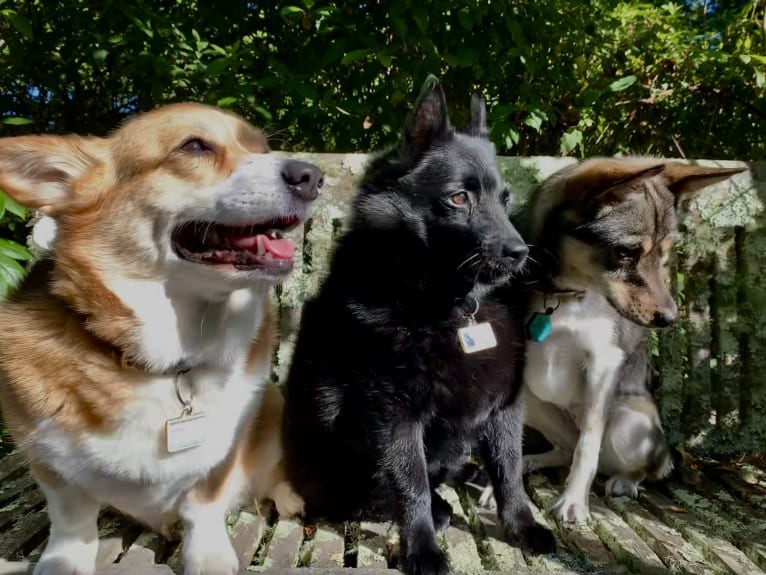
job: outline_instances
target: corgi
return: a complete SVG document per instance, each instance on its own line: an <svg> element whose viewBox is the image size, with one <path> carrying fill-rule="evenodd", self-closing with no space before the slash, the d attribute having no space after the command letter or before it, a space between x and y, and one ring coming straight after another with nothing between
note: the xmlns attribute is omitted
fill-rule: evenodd
<svg viewBox="0 0 766 575"><path fill-rule="evenodd" d="M111 505L166 536L182 524L184 573L188 575L232 575L241 568L226 531L225 514L249 497L274 499L281 515L301 513L302 502L283 477L280 434L282 399L278 389L267 384L275 334L269 291L291 271L294 245L281 235L306 219L322 185L322 172L313 164L270 153L265 135L235 115L200 104L175 104L135 116L107 138L68 136L26 136L0 139L0 187L13 199L54 219L56 232L48 256L35 265L21 286L0 308L0 394L4 418L46 497L51 526L49 541L34 571L35 575L88 575L94 572L98 544L97 517L101 504Z"/></svg>
<svg viewBox="0 0 766 575"><path fill-rule="evenodd" d="M746 168L710 168L645 157L620 158L594 158L566 168L546 180L534 194L523 214L527 240L537 247L533 256L548 263L547 274L530 297L530 322L539 321L528 343L524 379L526 425L541 432L554 447L549 453L524 456L524 471L571 464L564 491L552 508L556 518L566 523L582 523L589 519L588 495L597 470L610 474L607 493L637 495L638 483L645 477L662 478L670 472L672 464L656 407L649 391L647 339L649 329L667 327L677 319L677 308L669 288L668 257L678 234L676 212L680 202L705 187L728 178ZM549 317L547 329L541 315Z"/></svg>

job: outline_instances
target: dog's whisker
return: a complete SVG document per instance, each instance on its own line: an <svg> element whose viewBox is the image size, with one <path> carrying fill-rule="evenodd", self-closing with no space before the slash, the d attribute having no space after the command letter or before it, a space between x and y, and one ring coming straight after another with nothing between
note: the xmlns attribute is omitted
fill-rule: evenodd
<svg viewBox="0 0 766 575"><path fill-rule="evenodd" d="M467 265L474 260L475 260L481 256L480 252L477 252L465 259L456 269L456 271L459 271L463 266ZM472 262L475 263L477 262Z"/></svg>

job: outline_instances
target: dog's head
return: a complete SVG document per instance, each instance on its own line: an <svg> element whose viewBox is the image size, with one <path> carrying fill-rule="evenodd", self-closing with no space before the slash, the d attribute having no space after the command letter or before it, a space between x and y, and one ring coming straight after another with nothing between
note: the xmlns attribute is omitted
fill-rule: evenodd
<svg viewBox="0 0 766 575"><path fill-rule="evenodd" d="M57 229L51 252L74 284L125 279L147 279L173 283L177 289L190 289L213 298L257 282L273 283L284 277L292 268L293 245L280 235L305 219L321 185L322 173L313 165L270 154L265 136L236 115L198 104L175 104L136 116L107 138L68 136L25 136L0 140L0 187L21 204L39 210L57 220Z"/></svg>
<svg viewBox="0 0 766 575"><path fill-rule="evenodd" d="M425 82L406 128L401 147L372 164L355 208L354 221L366 227L383 230L404 227L417 246L411 249L428 259L422 263L437 267L440 274L463 277L467 283L492 284L499 283L522 267L529 249L509 220L506 207L509 195L497 166L494 147L488 137L485 102L475 95L471 104L471 120L464 131L456 131L451 127L444 93L437 79L431 76Z"/></svg>
<svg viewBox="0 0 766 575"><path fill-rule="evenodd" d="M674 323L678 310L669 288L667 260L677 235L676 210L681 199L745 169L710 168L648 158L607 159L596 158L565 169L551 177L542 185L533 201L533 237L555 255L558 261L558 282L569 288L595 290L605 297L621 315L643 326L664 327Z"/></svg>

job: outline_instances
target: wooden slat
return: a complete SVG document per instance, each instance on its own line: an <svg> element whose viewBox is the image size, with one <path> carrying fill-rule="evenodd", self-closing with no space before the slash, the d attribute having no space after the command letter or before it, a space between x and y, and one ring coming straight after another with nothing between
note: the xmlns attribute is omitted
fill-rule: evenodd
<svg viewBox="0 0 766 575"><path fill-rule="evenodd" d="M301 523L295 520L290 520L280 519L277 523L274 530L264 562L264 567L268 569L281 569L290 567L294 567L298 564L300 547L303 539L303 527Z"/></svg>
<svg viewBox="0 0 766 575"><path fill-rule="evenodd" d="M620 563L627 565L630 569L643 574L658 573L666 573L667 569L662 561L631 527L599 498L591 495L589 502L594 531L617 558Z"/></svg>
<svg viewBox="0 0 766 575"><path fill-rule="evenodd" d="M467 515L460 502L459 497L453 488L442 484L437 490L442 497L452 508L452 518L451 522L440 535L442 546L446 553L452 569L470 575L481 573L485 570L475 541L470 529Z"/></svg>
<svg viewBox="0 0 766 575"><path fill-rule="evenodd" d="M0 480L0 506L7 504L12 499L22 493L34 487L36 483L32 476L27 473L13 480Z"/></svg>
<svg viewBox="0 0 766 575"><path fill-rule="evenodd" d="M264 519L258 515L245 511L241 511L232 529L231 536L231 541L239 560L240 569L245 571L251 562L264 534L266 523Z"/></svg>
<svg viewBox="0 0 766 575"><path fill-rule="evenodd" d="M21 451L16 451L0 459L0 482L4 481L7 478L19 472L24 467L27 465L26 457Z"/></svg>
<svg viewBox="0 0 766 575"><path fill-rule="evenodd" d="M564 541L572 548L582 555L587 558L588 562L596 567L607 568L614 568L617 564L616 559L589 525L568 526L556 521L558 532ZM529 478L530 493L535 503L545 508L550 508L559 496L558 490L542 475L536 474Z"/></svg>
<svg viewBox="0 0 766 575"><path fill-rule="evenodd" d="M699 548L706 558L734 575L763 575L763 571L741 551L729 542L711 533L711 528L692 513L684 512L679 512L679 506L666 497L652 490L647 490L641 494L641 500L650 510L664 521L681 532L687 540Z"/></svg>
<svg viewBox="0 0 766 575"><path fill-rule="evenodd" d="M20 520L29 514L29 510L41 504L45 501L45 496L40 490L33 490L24 494L0 511L0 529L5 529L11 523L16 520Z"/></svg>
<svg viewBox="0 0 766 575"><path fill-rule="evenodd" d="M665 524L634 500L627 497L607 498L608 505L621 515L625 520L643 539L672 571L692 575L710 575L716 572L707 563L704 557L695 547L685 540L679 532Z"/></svg>
<svg viewBox="0 0 766 575"><path fill-rule="evenodd" d="M388 565L388 533L392 527L390 523L383 523L362 521L359 525L359 534L357 560L358 567L365 567L386 568Z"/></svg>
<svg viewBox="0 0 766 575"><path fill-rule="evenodd" d="M676 483L670 483L667 487L672 496L684 506L694 510L695 514L707 524L714 528L717 535L733 542L752 560L762 568L766 570L766 521L757 509L743 510L737 502L732 500L724 504L720 504L698 493L694 493Z"/></svg>
<svg viewBox="0 0 766 575"><path fill-rule="evenodd" d="M344 529L343 525L322 523L319 523L313 538L313 547L310 562L310 566L320 568L339 567L343 567L345 548Z"/></svg>
<svg viewBox="0 0 766 575"><path fill-rule="evenodd" d="M525 568L526 564L521 550L508 544L505 540L503 529L495 511L483 508L477 504L482 488L477 485L466 484L465 489L467 496L467 507L466 512L471 516L475 517L477 527L484 536L483 538L484 551L487 556L492 568L497 570L514 572L519 569Z"/></svg>
<svg viewBox="0 0 766 575"><path fill-rule="evenodd" d="M44 510L41 510L22 516L11 529L7 530L0 535L0 557L4 558L13 557L19 550L30 542L34 538L38 537L43 538L49 529L49 522L47 514Z"/></svg>

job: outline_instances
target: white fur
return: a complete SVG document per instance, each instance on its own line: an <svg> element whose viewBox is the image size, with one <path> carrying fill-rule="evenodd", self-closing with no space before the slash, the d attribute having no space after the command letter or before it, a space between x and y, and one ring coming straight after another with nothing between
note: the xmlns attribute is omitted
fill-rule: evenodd
<svg viewBox="0 0 766 575"><path fill-rule="evenodd" d="M41 487L46 496L51 526L49 540L45 550L34 570L34 575L89 575L93 574L98 546L97 520L99 508L98 502L88 495L86 491L78 487L68 486L61 489L51 489L42 484Z"/></svg>
<svg viewBox="0 0 766 575"><path fill-rule="evenodd" d="M170 234L176 225L192 219L242 225L288 214L306 217L309 206L295 201L279 175L280 161L264 155L246 158L226 182L213 188L166 196L159 189L155 198L158 220L126 222L126 241L133 241L164 271L162 279L145 279L145 270L125 269L101 280L139 320L139 347L131 359L147 366L154 375L132 387L128 398L115 398L117 424L112 432L70 434L50 420L41 421L26 444L36 460L44 462L66 481L62 488L45 487L53 527L51 539L35 571L35 575L88 575L93 572L97 544L96 525L98 505L105 502L125 511L161 532L177 517L185 524L184 558L186 574L229 575L238 571L238 562L226 532L225 513L239 502L249 478L236 476L223 495L204 505L194 500L189 490L227 456L243 424L257 409L269 366L261 365L255 373L245 374L246 354L261 325L270 287L274 280L252 272L200 265L180 260L170 247ZM183 408L176 395L173 368L185 362L194 366L181 382L184 395L193 390L193 410L206 413L204 445L171 454L166 451L165 422L181 415Z"/></svg>
<svg viewBox="0 0 766 575"><path fill-rule="evenodd" d="M552 318L553 331L543 343L529 342L524 380L527 392L543 402L549 403L572 415L580 430L579 438L573 452L573 460L564 492L552 508L561 521L579 523L589 519L588 494L598 466L599 453L605 425L607 403L613 392L624 354L616 341L615 323L618 314L603 297L589 290L582 299L564 297ZM527 409L528 416L527 423L534 428L541 424L536 419L546 419L532 409ZM544 310L541 295L533 300L531 310Z"/></svg>

